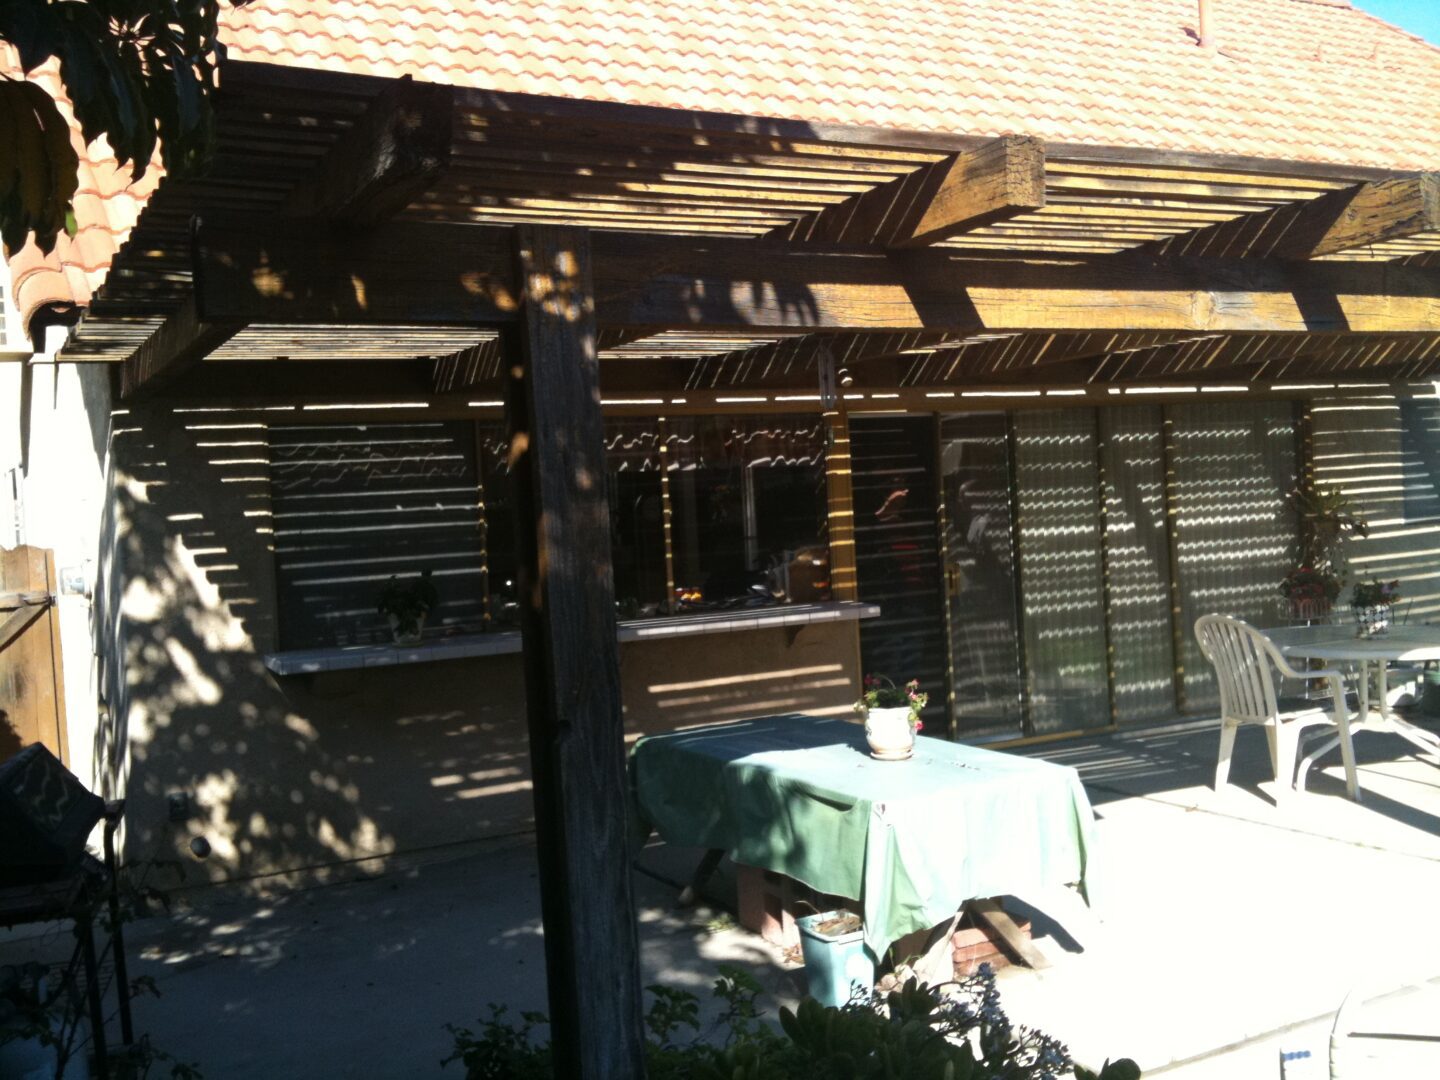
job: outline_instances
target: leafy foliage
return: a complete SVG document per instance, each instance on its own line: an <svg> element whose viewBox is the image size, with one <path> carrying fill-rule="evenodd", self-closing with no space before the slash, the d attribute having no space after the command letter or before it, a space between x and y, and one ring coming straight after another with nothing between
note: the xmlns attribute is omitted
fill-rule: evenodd
<svg viewBox="0 0 1440 1080"><path fill-rule="evenodd" d="M1369 582L1357 581L1352 588L1352 604L1358 608L1380 607L1393 604L1401 599L1401 587L1398 579L1387 582L1383 582L1376 576Z"/></svg>
<svg viewBox="0 0 1440 1080"><path fill-rule="evenodd" d="M85 1051L89 1036L85 1024L88 1013L72 979L57 976L46 966L33 962L0 969L0 1045L13 1041L38 1045L53 1064L55 1078L75 1075L72 1064ZM148 1034L140 1034L130 1046L110 1048L109 1068L112 1076L144 1080L168 1076L169 1080L204 1080L197 1066L181 1061L156 1045ZM146 993L157 997L161 994L151 977L141 976L131 980L128 992L131 999Z"/></svg>
<svg viewBox="0 0 1440 1080"><path fill-rule="evenodd" d="M75 1074L71 1066L87 1052L91 1036L88 1026L88 1008L76 980L80 963L79 944L66 967L54 969L35 962L0 967L0 1045L14 1041L35 1044L54 1065L55 1080ZM112 912L96 880L84 894L86 902L95 906L99 927L110 936L122 925L160 909L170 913L169 895L149 880L156 870L182 878L179 862L152 856L129 864L118 880L118 903ZM142 1032L130 1046L108 1047L110 1075L121 1080L204 1080L197 1065L178 1060ZM135 976L119 991L132 1000L144 996L162 996L153 976Z"/></svg>
<svg viewBox="0 0 1440 1080"><path fill-rule="evenodd" d="M1301 534L1300 543L1300 564L1340 576L1343 569L1343 541L1349 538L1365 539L1369 534L1369 525L1360 505L1341 489L1304 485L1291 492L1290 501L1298 516Z"/></svg>
<svg viewBox="0 0 1440 1080"><path fill-rule="evenodd" d="M158 143L164 169L177 176L192 175L209 163L214 141L214 118L211 104L221 47L218 40L219 0L6 0L0 4L0 39L15 47L27 75L52 58L58 59L61 79L87 143L104 135L122 167L128 165L136 180L145 174ZM77 161L66 120L45 90L24 80L0 77L0 237L11 251L18 249L32 230L42 251L51 251L61 230L75 228L71 205L76 188ZM236 7L248 0L229 0Z"/></svg>
<svg viewBox="0 0 1440 1080"><path fill-rule="evenodd" d="M889 994L835 1008L805 998L795 1011L780 1010L781 1033L763 1022L757 1003L761 986L743 970L722 965L712 993L725 1007L709 1039L702 1037L698 999L687 992L651 986L653 1001L646 1016L648 1076L653 1080L1052 1080L1073 1066L1065 1047L1049 1036L1012 1024L1001 1008L993 973L986 964L974 977L943 987L924 986L913 979ZM551 1080L550 1048L533 1034L545 1018L527 1012L518 1028L504 1022L504 1008L493 1005L478 1034L450 1026L456 1047L443 1064L461 1061L468 1080ZM1132 1060L1108 1062L1098 1073L1075 1066L1077 1080L1139 1080L1140 1071Z"/></svg>
<svg viewBox="0 0 1440 1080"><path fill-rule="evenodd" d="M419 633L421 620L438 604L438 594L432 580L432 570L426 569L417 577L406 578L390 577L379 593L377 600L377 609L380 615L393 616L396 632L401 635L415 635Z"/></svg>
<svg viewBox="0 0 1440 1080"><path fill-rule="evenodd" d="M861 698L854 704L854 711L863 718L870 709L908 707L914 719L928 704L928 693L920 692L918 680L912 679L899 688L888 676L868 674L864 678Z"/></svg>
<svg viewBox="0 0 1440 1080"><path fill-rule="evenodd" d="M1317 570L1309 566L1302 566L1291 570L1281 582L1279 590L1288 600L1317 603L1321 601L1334 602L1342 590L1342 583L1340 578L1329 570Z"/></svg>

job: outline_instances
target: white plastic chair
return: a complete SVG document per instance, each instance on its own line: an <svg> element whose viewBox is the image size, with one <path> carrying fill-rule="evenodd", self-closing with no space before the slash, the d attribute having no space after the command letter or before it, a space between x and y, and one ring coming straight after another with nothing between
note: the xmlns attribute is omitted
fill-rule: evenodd
<svg viewBox="0 0 1440 1080"><path fill-rule="evenodd" d="M1436 985L1435 981L1398 986L1386 985L1373 975L1352 988L1336 1013L1329 1039L1329 1080L1403 1080L1440 1076L1440 1032L1435 1021Z"/></svg>
<svg viewBox="0 0 1440 1080"><path fill-rule="evenodd" d="M1359 792L1348 713L1341 672L1333 669L1299 670L1293 667L1268 637L1240 619L1210 613L1197 619L1195 632L1202 651L1215 669L1221 700L1221 733L1215 785L1218 794L1227 782L1236 734L1240 725L1259 725L1265 728L1277 784L1277 800L1293 788L1299 747L1305 729L1320 726L1338 731L1348 794L1358 801ZM1329 702L1318 702L1312 707L1281 714L1276 686L1279 677L1301 680L1326 680L1330 690Z"/></svg>

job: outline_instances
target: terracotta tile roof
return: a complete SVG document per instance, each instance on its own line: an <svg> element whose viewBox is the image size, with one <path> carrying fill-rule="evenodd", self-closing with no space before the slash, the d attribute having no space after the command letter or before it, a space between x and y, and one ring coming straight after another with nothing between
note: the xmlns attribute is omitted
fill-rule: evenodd
<svg viewBox="0 0 1440 1080"><path fill-rule="evenodd" d="M432 81L507 91L804 120L981 135L1023 132L1053 141L1268 157L1408 170L1440 168L1440 50L1340 0L1214 0L1215 48L1201 48L1196 42L1197 0L801 0L767 4L748 0L387 0L259 0L226 14L231 59ZM127 189L104 148L91 147L82 166L81 233L46 260L30 248L11 259L21 312L55 301L86 302L159 175ZM36 77L54 90L53 73Z"/></svg>
<svg viewBox="0 0 1440 1080"><path fill-rule="evenodd" d="M499 90L841 123L971 134L1026 133L1053 140L1408 168L1440 165L1440 127L1433 118L1440 95L1440 50L1338 0L1214 0L1216 48L1200 48L1194 36L1198 0L850 0L696 0L682 5L669 0L335 0L322 4L259 0L229 16L232 58L389 76L412 72L417 78Z"/></svg>
<svg viewBox="0 0 1440 1080"><path fill-rule="evenodd" d="M120 169L107 143L102 139L86 147L58 77L58 65L52 62L32 73L30 79L45 88L57 101L63 114L72 121L71 140L80 158L78 185L73 205L78 227L75 237L61 236L54 251L46 257L32 242L9 257L14 301L25 325L36 310L50 304L87 304L108 270L113 257L133 229L140 212L163 175L157 164L140 180L132 183L128 169ZM18 61L10 47L0 44L0 74L19 75Z"/></svg>

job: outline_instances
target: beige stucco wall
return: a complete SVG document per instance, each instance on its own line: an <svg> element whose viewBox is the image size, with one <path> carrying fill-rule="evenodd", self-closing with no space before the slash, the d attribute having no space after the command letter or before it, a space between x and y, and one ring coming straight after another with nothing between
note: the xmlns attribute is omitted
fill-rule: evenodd
<svg viewBox="0 0 1440 1080"><path fill-rule="evenodd" d="M99 733L101 785L128 798L128 858L179 857L190 881L247 879L288 873L293 881L379 867L374 857L414 858L531 827L521 659L517 656L468 659L313 676L276 677L264 668L260 654L274 647L275 604L262 414L194 413L138 406L116 420L101 587L96 601L96 625L109 720ZM625 644L621 651L624 702L631 735L723 719L791 710L845 714L858 686L858 641L854 622ZM181 824L169 821L166 800L173 792L191 795L195 813ZM191 836L205 836L214 852L202 863L186 852Z"/></svg>
<svg viewBox="0 0 1440 1080"><path fill-rule="evenodd" d="M0 545L30 544L54 550L56 569L75 580L93 574L97 563L99 524L106 500L105 468L110 406L108 369L94 365L56 364L43 353L31 363L0 363ZM68 744L64 755L71 770L87 781L95 779L95 746L98 670L93 643L90 598L81 591L64 593L56 599L62 648ZM10 469L19 470L19 491L12 488Z"/></svg>

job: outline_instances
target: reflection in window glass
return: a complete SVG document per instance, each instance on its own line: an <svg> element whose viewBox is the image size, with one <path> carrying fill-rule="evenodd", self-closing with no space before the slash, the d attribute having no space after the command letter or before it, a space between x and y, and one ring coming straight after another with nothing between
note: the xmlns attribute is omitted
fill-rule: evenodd
<svg viewBox="0 0 1440 1080"><path fill-rule="evenodd" d="M606 464L617 611L619 619L664 614L666 586L659 427L655 419L610 418L605 421ZM499 423L481 425L479 441L484 495L491 622L497 629L515 628L519 623L516 524L505 427Z"/></svg>
<svg viewBox="0 0 1440 1080"><path fill-rule="evenodd" d="M606 463L617 617L624 619L665 614L666 587L659 423L654 419L610 418L605 421Z"/></svg>
<svg viewBox="0 0 1440 1080"><path fill-rule="evenodd" d="M471 427L465 422L418 421L409 423L277 425L269 430L270 480L280 640L283 649L389 643L395 639L387 618L378 611L378 600L391 576L410 581L428 570L439 599L423 627L426 638L471 632L481 627L483 558Z"/></svg>
<svg viewBox="0 0 1440 1080"><path fill-rule="evenodd" d="M820 601L829 598L829 553L826 539L825 422L818 416L681 417L669 421L669 467L677 609L682 611Z"/></svg>
<svg viewBox="0 0 1440 1080"><path fill-rule="evenodd" d="M508 455L508 441L504 423L481 423L479 427L478 443L483 497L490 626L497 628L515 628L519 625L518 590L518 555L515 530L516 524Z"/></svg>

